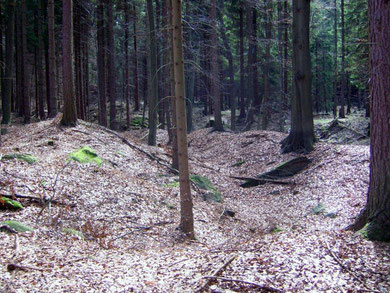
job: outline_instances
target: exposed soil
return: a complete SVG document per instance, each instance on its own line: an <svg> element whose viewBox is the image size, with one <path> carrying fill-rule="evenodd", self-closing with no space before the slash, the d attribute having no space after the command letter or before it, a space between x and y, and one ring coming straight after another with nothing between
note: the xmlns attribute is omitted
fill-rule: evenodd
<svg viewBox="0 0 390 293"><path fill-rule="evenodd" d="M292 178L293 184L287 185L268 184L246 189L238 187L241 182L229 176L256 176L298 155L294 154L280 154L280 142L285 134L268 131L253 131L237 134L228 132L218 133L203 128L190 134L189 143L191 172L209 178L222 193L223 203L203 201L202 190L194 188L193 192L196 241L186 241L176 228L179 223L179 189L173 182L178 179L169 170L138 151L124 144L121 139L92 125L81 123L76 128L59 128L57 119L25 125L12 125L2 139L0 155L12 153L29 153L37 157L39 161L32 165L16 160L0 160L0 193L12 193L56 199L65 204L44 206L23 199L24 210L18 211L0 211L0 221L17 220L33 227L35 231L13 234L0 232L1 258L0 292L193 292L205 285L206 279L221 267L218 278L205 287L204 292L268 292L276 289L285 292L321 291L338 292L388 292L390 288L390 244L366 241L359 233L346 232L342 229L351 223L365 204L368 184L369 160L369 147L362 145L341 145L317 143L314 151L308 156L312 161L310 167ZM169 162L170 156L166 132L159 129L158 136L160 147L149 147L128 132L121 134L133 144ZM90 146L103 160L102 166L68 161L69 154L82 146ZM64 232L65 227L83 232L84 238ZM18 268L8 273L8 264L16 264ZM235 212L234 218L225 214L226 210Z"/></svg>

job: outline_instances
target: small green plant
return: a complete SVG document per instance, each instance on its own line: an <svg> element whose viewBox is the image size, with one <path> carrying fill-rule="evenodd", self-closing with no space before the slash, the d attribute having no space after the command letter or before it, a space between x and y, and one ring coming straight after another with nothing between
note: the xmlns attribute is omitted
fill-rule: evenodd
<svg viewBox="0 0 390 293"><path fill-rule="evenodd" d="M11 220L7 220L9 221L0 222L0 226L4 225L8 226L14 230L18 232L22 232L33 231L33 228L32 228L27 225L17 221Z"/></svg>
<svg viewBox="0 0 390 293"><path fill-rule="evenodd" d="M6 197L0 197L0 209L23 209L23 205L19 202Z"/></svg>
<svg viewBox="0 0 390 293"><path fill-rule="evenodd" d="M161 185L164 187L170 188L179 187L179 182L177 181L176 181L166 184Z"/></svg>
<svg viewBox="0 0 390 293"><path fill-rule="evenodd" d="M232 167L238 167L242 165L246 162L245 160L241 160L232 165Z"/></svg>

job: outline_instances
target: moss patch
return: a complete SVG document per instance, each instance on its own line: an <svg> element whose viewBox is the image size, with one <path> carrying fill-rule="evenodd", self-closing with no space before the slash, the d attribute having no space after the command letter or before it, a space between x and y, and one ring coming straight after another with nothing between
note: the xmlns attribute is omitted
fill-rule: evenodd
<svg viewBox="0 0 390 293"><path fill-rule="evenodd" d="M164 187L170 188L179 187L179 185L180 185L178 181L176 181L166 184L161 185Z"/></svg>
<svg viewBox="0 0 390 293"><path fill-rule="evenodd" d="M15 159L27 162L29 164L35 164L33 163L37 162L37 158L30 154L18 154L14 153L12 154L6 154L3 156L2 156L1 160L6 160Z"/></svg>
<svg viewBox="0 0 390 293"><path fill-rule="evenodd" d="M379 225L374 221L367 223L362 229L358 231L365 239L378 241L389 242L390 242L390 230L385 227L382 227Z"/></svg>
<svg viewBox="0 0 390 293"><path fill-rule="evenodd" d="M6 197L0 197L0 209L22 209L23 207L23 205L19 202Z"/></svg>
<svg viewBox="0 0 390 293"><path fill-rule="evenodd" d="M222 202L222 199L220 191L214 186L208 178L198 175L190 175L190 180L201 189L209 191L204 194L204 199L206 200L210 200L218 202Z"/></svg>
<svg viewBox="0 0 390 293"><path fill-rule="evenodd" d="M245 160L240 160L242 161L239 161L232 165L232 167L238 167L244 164L245 162Z"/></svg>
<svg viewBox="0 0 390 293"><path fill-rule="evenodd" d="M312 209L310 213L311 214L320 215L318 214L323 214L325 211L325 206L321 203L318 204L318 205L313 208Z"/></svg>
<svg viewBox="0 0 390 293"><path fill-rule="evenodd" d="M83 240L85 239L84 234L80 231L70 228L64 228L63 231L67 234L75 235L76 236Z"/></svg>
<svg viewBox="0 0 390 293"><path fill-rule="evenodd" d="M5 225L9 226L9 227L18 232L34 231L33 230L33 228L29 227L30 226L24 224L17 221L11 220L8 221L0 222L0 226Z"/></svg>
<svg viewBox="0 0 390 293"><path fill-rule="evenodd" d="M80 163L94 163L98 165L99 166L101 166L102 162L102 160L93 149L87 146L85 146L80 149L70 154L69 157L72 160L74 160Z"/></svg>

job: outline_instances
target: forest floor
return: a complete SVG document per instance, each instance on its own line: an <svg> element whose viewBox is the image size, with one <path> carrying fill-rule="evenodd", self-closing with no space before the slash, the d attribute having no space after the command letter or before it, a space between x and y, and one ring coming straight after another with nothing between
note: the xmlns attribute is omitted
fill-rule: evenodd
<svg viewBox="0 0 390 293"><path fill-rule="evenodd" d="M289 185L267 184L245 189L238 186L242 182L229 176L253 177L299 155L280 153L280 142L286 134L269 131L251 131L239 134L212 132L208 129L197 130L189 135L189 148L191 173L207 177L219 190L224 200L220 203L204 200L206 192L196 187L193 191L196 241L185 240L177 229L180 220L178 178L165 167L138 150L127 145L118 137L92 124L82 123L73 128L60 128L57 119L30 124L9 126L7 134L2 136L1 155L16 153L33 154L38 160L34 165L18 160L0 160L0 193L24 195L54 199L61 203L46 205L23 200L24 209L18 211L0 210L0 221L17 220L34 228L32 232L14 233L0 232L0 292L195 292L201 289L206 292L390 292L390 244L367 241L360 234L344 230L354 219L365 205L369 174L369 147L365 145L341 145L319 142L308 156L312 161L308 168L293 177ZM131 144L156 157L170 161L166 131L158 130L159 147L148 147L130 132L121 133ZM83 164L68 159L69 154L83 146L90 146L103 160L101 167L93 163ZM16 269L8 272L11 263Z"/></svg>

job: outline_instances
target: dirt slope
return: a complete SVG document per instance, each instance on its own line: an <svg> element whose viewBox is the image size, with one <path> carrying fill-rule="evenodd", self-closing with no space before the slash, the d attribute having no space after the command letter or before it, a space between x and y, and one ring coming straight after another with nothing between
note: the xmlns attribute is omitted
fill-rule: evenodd
<svg viewBox="0 0 390 293"><path fill-rule="evenodd" d="M204 202L201 189L194 189L194 205L196 241L186 242L176 229L179 221L177 178L166 168L126 145L118 138L92 125L81 124L75 128L59 128L54 120L23 126L12 126L3 141L0 151L2 155L16 152L34 154L39 161L32 165L16 160L1 160L0 168L1 193L10 193L11 188L18 194L49 197L65 203L46 207L24 200L25 209L17 212L0 211L0 220L18 220L35 228L34 232L14 234L0 233L1 257L0 291L7 292L193 292L205 282L204 277L210 275L232 257L233 261L220 272L219 277L242 280L289 292L317 291L350 292L390 290L390 245L365 241L360 235L342 231L353 219L364 205L368 181L369 149L365 146L350 146L318 144L314 152L308 156L314 161L308 169L294 177L292 185L264 185L248 189L239 188L239 180L231 179L230 175L255 176L291 158L294 154L281 155L279 149L280 133L253 131L241 134L211 133L208 128L193 133L189 136L191 173L207 176L219 189L223 197L223 203ZM67 161L69 154L82 146L92 147L103 160L102 166ZM131 143L161 158L169 160L166 134L161 131L158 139L163 147L148 147L127 133L123 134ZM224 292L228 289L239 292L260 290L255 285L219 280L204 291ZM67 228L83 231L85 239L63 232ZM11 263L25 267L9 273L6 266ZM317 215L311 211L321 203L324 210ZM235 211L235 217L224 216L225 209Z"/></svg>

